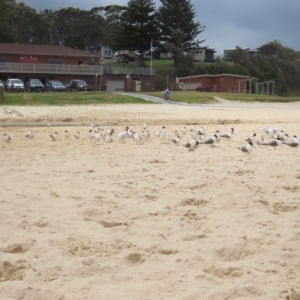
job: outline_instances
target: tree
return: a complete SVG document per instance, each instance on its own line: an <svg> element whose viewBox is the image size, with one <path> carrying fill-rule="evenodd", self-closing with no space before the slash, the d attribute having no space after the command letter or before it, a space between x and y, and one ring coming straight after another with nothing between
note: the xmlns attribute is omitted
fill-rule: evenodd
<svg viewBox="0 0 300 300"><path fill-rule="evenodd" d="M193 49L197 49L201 43L205 41L205 40L200 41L196 39L199 34L205 30L205 26L201 26L199 22L195 22L194 19L196 17L196 13L193 6L189 0L160 0L163 5L158 8L157 18L159 23L159 27L161 32L160 41L162 44L166 43L170 43L174 45L174 49L182 48L183 51L188 51ZM176 39L176 35L174 35L175 30L179 29L184 35L184 40ZM176 52L172 52L174 53L174 66L181 62L180 61L177 56Z"/></svg>
<svg viewBox="0 0 300 300"><path fill-rule="evenodd" d="M10 43L14 41L13 31L11 29L8 24L9 16L9 8L7 2L4 0L0 0L0 43Z"/></svg>
<svg viewBox="0 0 300 300"><path fill-rule="evenodd" d="M144 53L150 49L150 44L152 39L155 40L158 38L158 31L156 18L155 3L151 0L130 0L126 9L122 14L120 18L120 24L115 31L113 35L113 39L112 48L115 50L139 50L141 63L143 63Z"/></svg>
<svg viewBox="0 0 300 300"><path fill-rule="evenodd" d="M32 33L36 23L39 18L38 13L37 15L36 10L26 5L22 1L18 4L14 4L13 2L8 2L8 12L9 16L8 23L9 27L13 30L15 37L16 42L23 44L30 43L32 42Z"/></svg>

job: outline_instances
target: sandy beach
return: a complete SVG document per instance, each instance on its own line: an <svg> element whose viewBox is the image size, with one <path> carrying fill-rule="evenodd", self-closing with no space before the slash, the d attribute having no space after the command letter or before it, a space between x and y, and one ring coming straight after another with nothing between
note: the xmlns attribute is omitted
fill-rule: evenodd
<svg viewBox="0 0 300 300"><path fill-rule="evenodd" d="M167 104L30 107L14 107L23 117L12 114L0 116L1 137L6 132L11 138L10 144L1 139L0 208L0 300L7 300L75 300L165 299L180 300L282 299L300 300L300 149L281 145L275 150L271 147L256 147L248 157L236 148L246 145L245 139L254 132L263 137L263 128L267 125L300 137L300 103L282 104L225 102L198 106L171 105ZM213 148L204 144L194 151L171 143L175 130L181 132L183 125L189 130L204 127L208 138L217 130L225 134L232 126L235 131L232 141L223 139ZM146 122L152 138L138 146L131 138L122 144L117 142L117 134L127 126L140 133ZM114 142L109 144L102 141L97 145L91 142L88 135L92 122L107 130L111 126L115 129ZM153 135L165 125L168 139L163 143ZM35 136L32 140L26 139L24 134L31 129ZM53 142L48 135L56 131L60 136ZM182 144L190 140L187 134L182 136ZM77 141L73 135L79 131L82 137ZM64 130L70 131L70 139L64 137Z"/></svg>

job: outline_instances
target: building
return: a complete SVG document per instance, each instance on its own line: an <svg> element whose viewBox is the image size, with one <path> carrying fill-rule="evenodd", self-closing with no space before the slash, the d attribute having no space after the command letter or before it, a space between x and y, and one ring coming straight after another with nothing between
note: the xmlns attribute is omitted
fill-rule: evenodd
<svg viewBox="0 0 300 300"><path fill-rule="evenodd" d="M111 46L105 45L99 44L99 45L88 48L86 49L91 52L98 53L102 59L110 60L113 59L114 55L113 54L113 50L109 47Z"/></svg>
<svg viewBox="0 0 300 300"><path fill-rule="evenodd" d="M261 56L261 51L258 49L243 48L235 47L237 48L233 48L225 49L224 52L224 59L228 60L232 60L231 53L233 51L239 50L239 49L243 51L247 54L249 59L251 59L256 56Z"/></svg>
<svg viewBox="0 0 300 300"><path fill-rule="evenodd" d="M58 80L66 83L78 76L88 81L95 81L95 74L100 74L102 70L100 64L100 57L97 53L93 53L67 47L63 46L44 45L24 44L16 44L0 43L0 80L6 80L10 78L18 78L25 82L30 78L40 78L44 83L50 80Z"/></svg>
<svg viewBox="0 0 300 300"><path fill-rule="evenodd" d="M194 60L200 62L214 62L215 60L215 59L214 55L216 51L215 52L214 48L204 48L200 49L195 50L197 51L193 51L194 53Z"/></svg>
<svg viewBox="0 0 300 300"><path fill-rule="evenodd" d="M167 52L161 52L160 55L160 60L170 60L174 59L174 54L169 51L165 51Z"/></svg>
<svg viewBox="0 0 300 300"><path fill-rule="evenodd" d="M246 84L249 76L238 75L232 74L220 74L216 75L204 74L202 75L198 75L185 77L177 78L177 82L184 86L188 90L210 91L221 92L246 92Z"/></svg>
<svg viewBox="0 0 300 300"><path fill-rule="evenodd" d="M51 45L17 44L0 43L0 78L3 82L10 78L18 78L25 82L30 78L38 78L45 83L51 80L58 80L65 84L72 79L83 79L89 84L94 85L98 85L100 90L107 91L130 90L152 91L153 89L155 70L140 68L121 68L103 67L100 60L101 56L97 53L85 51L63 46Z"/></svg>

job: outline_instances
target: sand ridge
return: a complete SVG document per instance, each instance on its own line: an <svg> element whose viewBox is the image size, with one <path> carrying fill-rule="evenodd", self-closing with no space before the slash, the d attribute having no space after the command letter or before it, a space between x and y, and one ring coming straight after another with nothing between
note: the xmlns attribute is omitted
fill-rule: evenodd
<svg viewBox="0 0 300 300"><path fill-rule="evenodd" d="M261 136L264 125L276 126L280 130L300 136L300 113L292 109L270 108L253 109L241 108L195 108L164 105L123 105L125 106L35 107L15 108L25 116L21 119L16 116L2 116L1 133L7 132L12 138L11 144L1 141L0 176L1 199L0 288L1 299L226 299L300 299L300 195L300 149L282 145L277 149L256 147L248 158L236 148L245 144L244 139L255 131ZM235 128L235 136L231 142L223 140L214 148L202 146L192 152L169 141L175 130L180 131L183 126L196 129L203 125L209 137L217 130L225 134L231 126ZM91 123L98 123L106 129L113 123L117 134L127 124L140 133L145 122L149 125L151 139L140 146L128 139L124 144L117 143L116 133L112 145L101 141L98 146L90 142L88 135ZM165 124L168 138L165 144L153 136ZM59 140L53 142L48 135L56 130L59 134ZM32 141L24 137L29 128L36 135ZM64 129L71 133L70 139L64 139ZM80 141L73 138L76 131L81 133ZM28 128L31 123L37 123L38 127ZM73 118L66 123L62 118ZM190 140L186 134L182 141ZM45 125L51 121L51 128Z"/></svg>

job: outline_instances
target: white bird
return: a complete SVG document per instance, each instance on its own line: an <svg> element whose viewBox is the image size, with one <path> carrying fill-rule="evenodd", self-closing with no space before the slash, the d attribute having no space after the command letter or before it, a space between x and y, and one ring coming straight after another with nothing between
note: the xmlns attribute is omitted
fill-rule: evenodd
<svg viewBox="0 0 300 300"><path fill-rule="evenodd" d="M184 126L181 131L183 136L184 135L185 135L187 130L185 126Z"/></svg>
<svg viewBox="0 0 300 300"><path fill-rule="evenodd" d="M268 136L272 137L277 133L277 129L276 128L272 128L268 126L266 126L263 130L267 135Z"/></svg>
<svg viewBox="0 0 300 300"><path fill-rule="evenodd" d="M126 126L127 130L126 128L126 133L128 137L133 138L134 133L133 130L127 127Z"/></svg>
<svg viewBox="0 0 300 300"><path fill-rule="evenodd" d="M95 133L99 132L100 128L99 125L94 125L93 129Z"/></svg>
<svg viewBox="0 0 300 300"><path fill-rule="evenodd" d="M106 137L106 134L103 128L101 128L100 133L101 137L104 138Z"/></svg>
<svg viewBox="0 0 300 300"><path fill-rule="evenodd" d="M300 143L300 140L296 137L298 136L293 135L295 136L288 142L284 142L282 143L291 147L298 147Z"/></svg>
<svg viewBox="0 0 300 300"><path fill-rule="evenodd" d="M293 142L300 143L299 137L298 139L296 135L295 134L291 140L291 142Z"/></svg>
<svg viewBox="0 0 300 300"><path fill-rule="evenodd" d="M3 136L4 141L7 143L9 143L11 140L10 136L9 136L5 133Z"/></svg>
<svg viewBox="0 0 300 300"><path fill-rule="evenodd" d="M33 139L34 137L34 133L32 131L28 131L25 136L25 137L29 139Z"/></svg>
<svg viewBox="0 0 300 300"><path fill-rule="evenodd" d="M284 138L285 134L286 135L284 131L282 129L280 133L278 133L277 138Z"/></svg>
<svg viewBox="0 0 300 300"><path fill-rule="evenodd" d="M253 133L246 139L244 140L249 143L250 142L254 143L253 142L256 136L256 133L255 132Z"/></svg>
<svg viewBox="0 0 300 300"><path fill-rule="evenodd" d="M53 141L54 141L58 138L58 134L59 133L55 132L54 133L49 135L52 140Z"/></svg>
<svg viewBox="0 0 300 300"><path fill-rule="evenodd" d="M276 140L272 140L268 142L262 143L261 145L269 146L274 147L275 151L276 149L276 147L280 145L281 145L281 141L278 137Z"/></svg>
<svg viewBox="0 0 300 300"><path fill-rule="evenodd" d="M233 137L234 132L234 128L231 128L227 134L220 135L221 137L231 140Z"/></svg>
<svg viewBox="0 0 300 300"><path fill-rule="evenodd" d="M112 143L113 141L114 140L110 137L112 136L106 135L105 139L106 143Z"/></svg>
<svg viewBox="0 0 300 300"><path fill-rule="evenodd" d="M136 144L141 144L142 142L142 136L136 133L133 134L133 139L135 140Z"/></svg>
<svg viewBox="0 0 300 300"><path fill-rule="evenodd" d="M198 141L191 139L193 140L191 140L187 143L184 145L182 146L188 148L190 152L191 151L192 151L199 147L199 143L200 144Z"/></svg>
<svg viewBox="0 0 300 300"><path fill-rule="evenodd" d="M161 133L161 131L159 131L155 133L155 135L158 139Z"/></svg>
<svg viewBox="0 0 300 300"><path fill-rule="evenodd" d="M74 135L77 140L81 139L80 138L80 132L76 132L75 135Z"/></svg>
<svg viewBox="0 0 300 300"><path fill-rule="evenodd" d="M127 131L125 130L121 132L120 132L117 137L118 137L118 141L122 143L123 141L124 143L127 135Z"/></svg>
<svg viewBox="0 0 300 300"><path fill-rule="evenodd" d="M283 134L285 135L281 137L281 141L283 142L287 142L289 137L288 134Z"/></svg>
<svg viewBox="0 0 300 300"><path fill-rule="evenodd" d="M197 132L193 129L190 130L190 135L191 139L196 140L198 135Z"/></svg>
<svg viewBox="0 0 300 300"><path fill-rule="evenodd" d="M166 136L165 126L163 126L159 137L162 143L162 140L165 144Z"/></svg>
<svg viewBox="0 0 300 300"><path fill-rule="evenodd" d="M262 146L262 145L264 142L264 138L262 137L258 140L256 140L256 144L260 146Z"/></svg>
<svg viewBox="0 0 300 300"><path fill-rule="evenodd" d="M219 133L219 129L218 131L217 129L214 135L217 137L216 142L220 142L221 141L221 137Z"/></svg>
<svg viewBox="0 0 300 300"><path fill-rule="evenodd" d="M199 127L201 128L197 131L198 135L205 135L205 131L203 127Z"/></svg>
<svg viewBox="0 0 300 300"><path fill-rule="evenodd" d="M93 138L94 134L92 129L90 129L89 132L89 136L90 140Z"/></svg>
<svg viewBox="0 0 300 300"><path fill-rule="evenodd" d="M70 135L68 131L66 129L64 133L65 138L69 138Z"/></svg>
<svg viewBox="0 0 300 300"><path fill-rule="evenodd" d="M150 134L147 128L145 128L142 133L142 135L143 139L148 140L149 140L150 136Z"/></svg>
<svg viewBox="0 0 300 300"><path fill-rule="evenodd" d="M147 124L143 124L143 128L144 130L147 129L148 125Z"/></svg>
<svg viewBox="0 0 300 300"><path fill-rule="evenodd" d="M198 142L201 143L199 144L214 146L215 142L216 142L218 137L216 136L218 135L214 135L213 137L203 141Z"/></svg>
<svg viewBox="0 0 300 300"><path fill-rule="evenodd" d="M107 130L107 133L108 135L112 135L113 134L115 130L111 127Z"/></svg>
<svg viewBox="0 0 300 300"><path fill-rule="evenodd" d="M172 140L171 138L171 143L172 141L175 145L179 145L181 141L181 139L179 135L175 135L175 136Z"/></svg>
<svg viewBox="0 0 300 300"><path fill-rule="evenodd" d="M93 140L98 146L98 143L101 137L99 133L100 132L97 132L94 134L93 135L91 138L92 142Z"/></svg>
<svg viewBox="0 0 300 300"><path fill-rule="evenodd" d="M238 147L236 148L239 150L243 152L244 153L246 154L244 155L249 155L251 152L254 146L252 142L250 140L246 146Z"/></svg>

